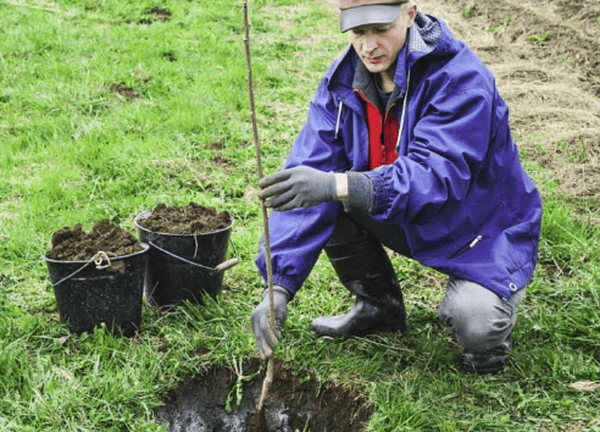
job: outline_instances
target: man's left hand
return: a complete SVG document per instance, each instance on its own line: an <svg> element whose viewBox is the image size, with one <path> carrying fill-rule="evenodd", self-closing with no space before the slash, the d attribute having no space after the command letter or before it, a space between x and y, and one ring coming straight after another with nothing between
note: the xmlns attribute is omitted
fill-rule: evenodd
<svg viewBox="0 0 600 432"><path fill-rule="evenodd" d="M325 172L305 166L298 166L293 168L283 170L262 179L259 183L261 190L258 194L259 198L266 200L266 205L277 211L284 211L302 207L310 207L325 201L336 201L336 188L335 177L332 172Z"/></svg>

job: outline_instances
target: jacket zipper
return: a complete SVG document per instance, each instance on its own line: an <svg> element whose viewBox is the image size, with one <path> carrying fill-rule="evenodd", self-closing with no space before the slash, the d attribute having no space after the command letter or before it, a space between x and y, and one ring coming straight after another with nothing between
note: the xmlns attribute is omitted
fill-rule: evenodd
<svg viewBox="0 0 600 432"><path fill-rule="evenodd" d="M450 255L449 258L454 258L459 255L469 250L479 243L483 238L483 235L477 235L470 243L462 247Z"/></svg>

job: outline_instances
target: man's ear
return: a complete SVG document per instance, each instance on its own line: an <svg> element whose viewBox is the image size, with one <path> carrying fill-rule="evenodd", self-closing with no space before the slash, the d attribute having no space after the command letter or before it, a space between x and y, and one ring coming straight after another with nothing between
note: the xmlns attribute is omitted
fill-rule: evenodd
<svg viewBox="0 0 600 432"><path fill-rule="evenodd" d="M408 27L411 27L415 20L417 15L418 6L416 4L412 4L408 6L407 15L408 13Z"/></svg>

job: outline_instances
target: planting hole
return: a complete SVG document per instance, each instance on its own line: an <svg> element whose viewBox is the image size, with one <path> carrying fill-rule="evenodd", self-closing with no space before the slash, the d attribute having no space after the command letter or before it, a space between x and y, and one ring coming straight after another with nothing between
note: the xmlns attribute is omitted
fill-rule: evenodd
<svg viewBox="0 0 600 432"><path fill-rule="evenodd" d="M226 367L214 367L201 376L186 380L170 391L164 400L164 405L155 411L156 419L161 423L170 422L169 432L252 432L251 424L256 421L255 416L265 372L260 369L261 362L257 359L251 359L235 371ZM293 376L280 361L276 361L276 369L265 407L266 432L288 432L305 431L316 432L335 431L358 432L363 430L373 410L358 391L338 384L319 384L312 380L301 379Z"/></svg>

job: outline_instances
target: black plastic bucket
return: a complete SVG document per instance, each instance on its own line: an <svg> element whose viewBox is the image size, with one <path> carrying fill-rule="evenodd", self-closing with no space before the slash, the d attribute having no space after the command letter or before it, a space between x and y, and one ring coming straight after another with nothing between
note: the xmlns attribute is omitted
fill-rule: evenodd
<svg viewBox="0 0 600 432"><path fill-rule="evenodd" d="M56 260L43 256L49 269L61 321L68 322L69 328L75 334L90 332L103 322L114 335L134 336L141 323L144 279L149 248L147 244L142 243L143 250L129 255L114 257L98 254L89 261L68 261Z"/></svg>
<svg viewBox="0 0 600 432"><path fill-rule="evenodd" d="M139 221L150 216L151 212L147 211L138 215L134 221L139 233L140 239L150 245L150 250L147 271L145 281L145 292L150 305L168 308L175 306L186 300L196 303L202 303L202 295L207 294L214 298L219 294L222 288L223 276L223 271L235 264L237 260L224 261L226 257L233 219L229 226L213 232L196 234L175 234L155 232L139 225Z"/></svg>

